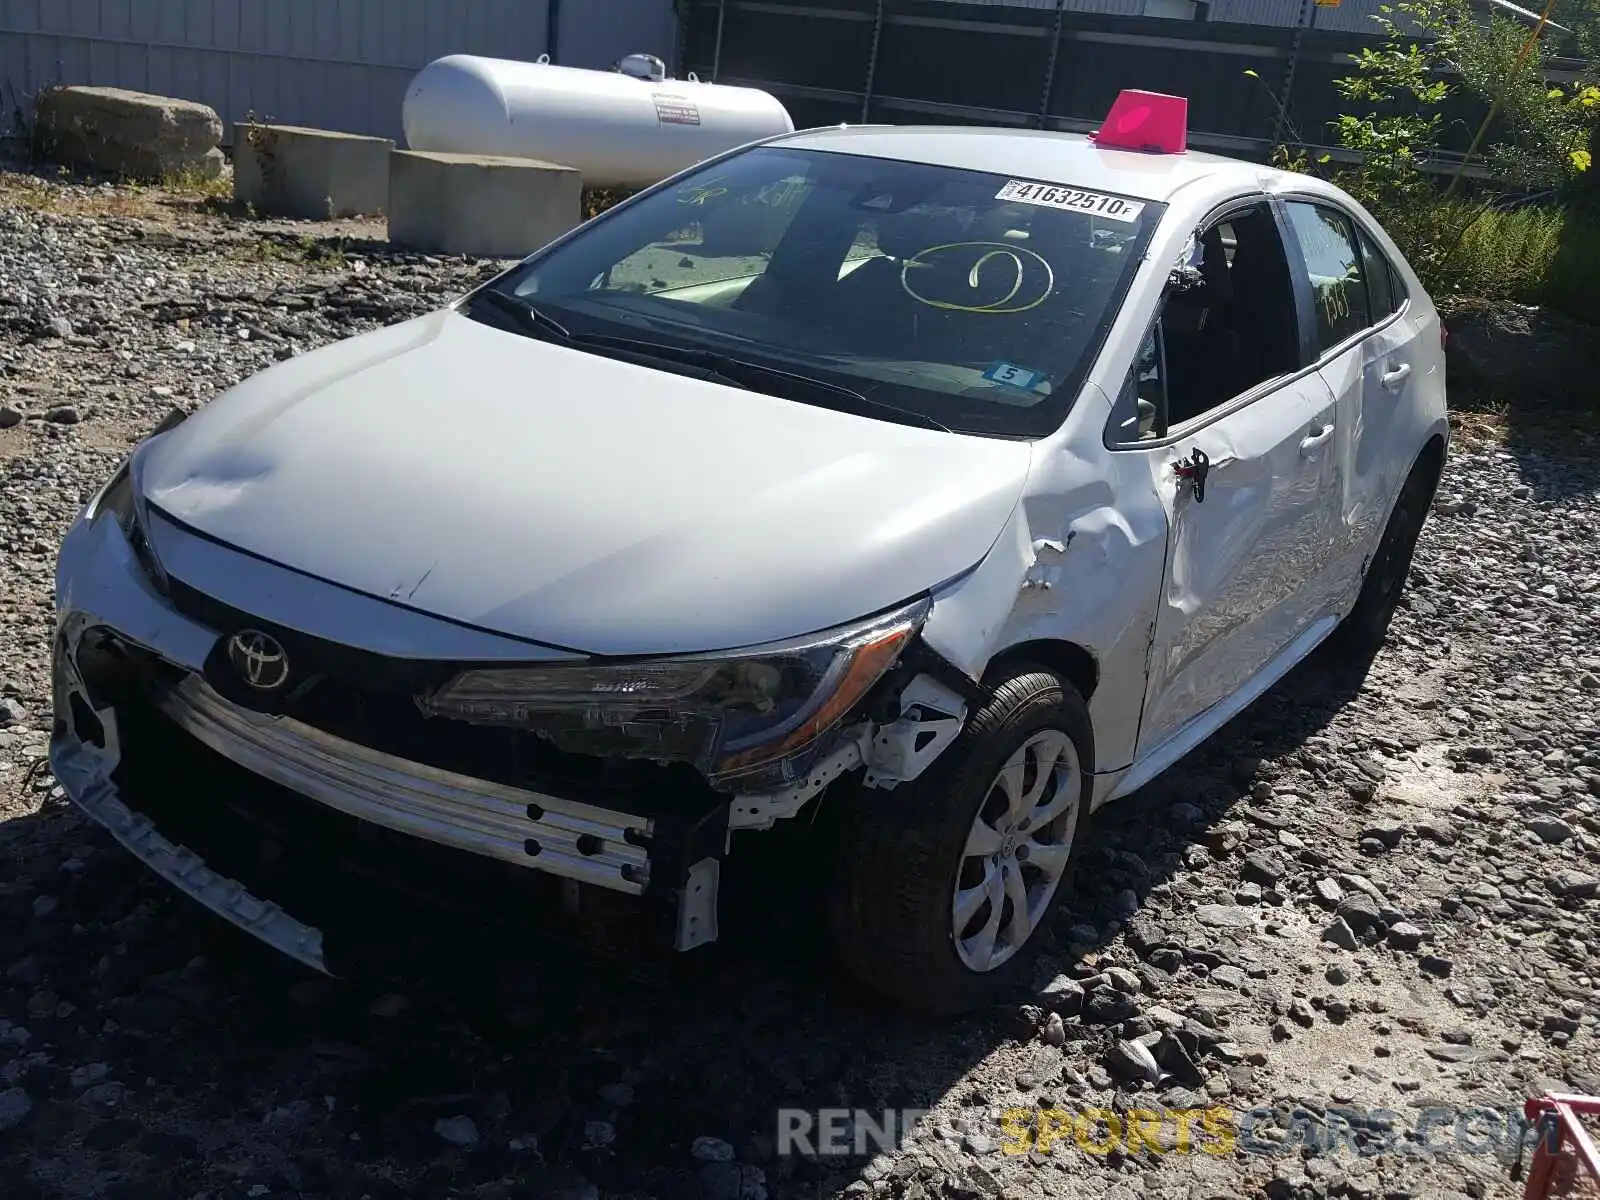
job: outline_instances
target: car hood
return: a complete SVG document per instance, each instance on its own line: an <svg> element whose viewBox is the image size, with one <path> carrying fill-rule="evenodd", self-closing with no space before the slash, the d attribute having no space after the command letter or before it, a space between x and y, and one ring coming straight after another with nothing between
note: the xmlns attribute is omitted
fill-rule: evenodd
<svg viewBox="0 0 1600 1200"><path fill-rule="evenodd" d="M207 536L273 562L403 606L516 637L595 654L692 652L752 645L824 629L889 607L971 567L986 554L1017 501L1032 457L1028 444L916 428L840 413L598 356L502 331L447 310L357 337L274 366L235 388L146 446L137 471L144 496L157 509Z"/></svg>

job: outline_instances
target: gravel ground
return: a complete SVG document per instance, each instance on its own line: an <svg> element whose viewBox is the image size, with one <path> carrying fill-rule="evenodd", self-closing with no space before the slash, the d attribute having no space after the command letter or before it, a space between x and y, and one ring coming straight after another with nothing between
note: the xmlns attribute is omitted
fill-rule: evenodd
<svg viewBox="0 0 1600 1200"><path fill-rule="evenodd" d="M388 254L373 227L251 223L159 195L0 175L0 1112L0 1193L28 1197L692 1197L953 1196L1477 1198L1513 1194L1505 1116L1546 1088L1600 1092L1595 1016L1600 839L1599 458L1592 436L1460 440L1389 647L1363 681L1319 655L1168 776L1100 816L1067 921L1030 997L958 1025L929 1025L886 1011L833 983L804 929L778 924L701 971L558 971L480 989L422 983L387 992L327 982L226 935L70 811L42 766L50 714L46 669L54 549L69 520L131 444L176 405L191 408L280 356L432 308L474 281L489 265ZM899 1151L858 1156L779 1154L780 1109L933 1110ZM1005 1113L1111 1115L1024 1155ZM1158 1112L1160 1152L1126 1144L1127 1113ZM1205 1125L1172 1114L1212 1109Z"/></svg>

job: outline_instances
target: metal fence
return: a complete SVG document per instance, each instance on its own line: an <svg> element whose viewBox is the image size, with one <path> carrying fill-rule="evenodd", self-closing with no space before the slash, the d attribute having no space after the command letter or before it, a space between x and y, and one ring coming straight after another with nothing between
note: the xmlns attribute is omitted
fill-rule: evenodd
<svg viewBox="0 0 1600 1200"><path fill-rule="evenodd" d="M786 104L798 125L869 122L1011 125L1083 132L1096 127L1120 89L1142 88L1186 95L1190 104L1190 142L1198 148L1265 161L1275 145L1290 141L1339 158L1330 127L1342 104L1332 82L1352 70L1352 54L1378 37L1377 1L1347 0L1335 10L1306 0L1215 0L1185 20L1088 10L1088 6L1125 10L1134 0L792 0L685 0L684 66L705 78L766 88ZM1460 93L1446 107L1444 164L1458 157L1483 113L1474 100ZM1270 8L1291 18L1282 24L1219 20L1217 15L1264 16Z"/></svg>
<svg viewBox="0 0 1600 1200"><path fill-rule="evenodd" d="M0 128L13 123L33 92L52 83L111 85L198 100L214 107L228 124L252 114L259 119L399 137L402 95L417 69L443 54L461 52L530 60L550 50L555 61L576 66L607 66L628 52L650 52L672 61L677 29L672 0L444 0L0 0ZM558 15L552 32L551 3Z"/></svg>

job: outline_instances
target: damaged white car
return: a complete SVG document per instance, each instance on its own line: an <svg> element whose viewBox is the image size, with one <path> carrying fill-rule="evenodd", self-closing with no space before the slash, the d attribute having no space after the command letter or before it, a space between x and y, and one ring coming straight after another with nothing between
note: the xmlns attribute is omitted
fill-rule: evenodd
<svg viewBox="0 0 1600 1200"><path fill-rule="evenodd" d="M1332 635L1367 654L1382 642L1444 462L1448 437L1441 321L1413 271L1370 214L1326 182L1181 150L1148 102L1095 137L983 129L846 128L796 133L703 163L590 221L446 309L278 364L141 444L69 530L58 561L53 767L72 800L174 886L291 956L327 972L359 948L361 920L392 921L392 889L534 915L617 893L663 915L663 938L684 951L717 939L721 865L761 832L827 805L838 810L828 921L848 970L908 1006L949 1014L991 1001L1024 970L1051 922L1088 815L1170 767Z"/></svg>

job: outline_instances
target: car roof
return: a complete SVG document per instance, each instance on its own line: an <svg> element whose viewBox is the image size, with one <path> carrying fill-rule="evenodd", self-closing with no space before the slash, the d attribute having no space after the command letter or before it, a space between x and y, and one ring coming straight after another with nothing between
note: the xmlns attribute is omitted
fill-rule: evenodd
<svg viewBox="0 0 1600 1200"><path fill-rule="evenodd" d="M1286 173L1262 165L1191 150L1176 155L1101 148L1085 135L1054 131L980 127L912 126L838 126L804 130L776 139L777 144L805 149L854 154L991 173L1034 181L1097 189L1155 202L1167 202L1178 189L1205 179L1223 190L1259 191Z"/></svg>

